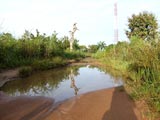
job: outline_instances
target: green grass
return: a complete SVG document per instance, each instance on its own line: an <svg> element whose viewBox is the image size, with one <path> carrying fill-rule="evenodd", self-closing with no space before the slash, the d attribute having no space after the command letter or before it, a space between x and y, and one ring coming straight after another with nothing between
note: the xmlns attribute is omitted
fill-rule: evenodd
<svg viewBox="0 0 160 120"><path fill-rule="evenodd" d="M116 45L111 45L107 47L105 51L99 52L93 55L93 57L98 59L105 64L107 71L113 73L114 75L116 74L123 77L127 86L130 86L131 90L130 95L134 100L145 100L145 101L148 105L150 109L150 115L155 114L153 115L155 119L160 117L160 76L159 78L160 72L160 46L160 42L155 44L154 43L146 42L143 41L138 39L134 39L134 42L129 44L130 43L119 43ZM118 72L113 72L113 70L120 71Z"/></svg>

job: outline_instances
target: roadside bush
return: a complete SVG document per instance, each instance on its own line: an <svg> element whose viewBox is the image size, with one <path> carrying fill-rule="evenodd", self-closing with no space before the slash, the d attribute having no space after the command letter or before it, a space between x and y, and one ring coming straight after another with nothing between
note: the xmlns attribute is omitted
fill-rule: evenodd
<svg viewBox="0 0 160 120"><path fill-rule="evenodd" d="M34 61L32 65L33 69L36 70L44 70L51 69L57 67L64 66L66 63L67 62L60 57L56 57L51 59L38 60Z"/></svg>
<svg viewBox="0 0 160 120"><path fill-rule="evenodd" d="M32 68L28 66L23 66L25 67L21 67L19 71L19 76L22 77L27 77L32 74Z"/></svg>
<svg viewBox="0 0 160 120"><path fill-rule="evenodd" d="M55 57L51 59L53 60L52 61L55 65L55 67L63 66L66 65L66 60L61 57Z"/></svg>
<svg viewBox="0 0 160 120"><path fill-rule="evenodd" d="M64 55L63 56L64 58L69 59L74 59L85 58L85 54L83 52L77 51L65 51Z"/></svg>
<svg viewBox="0 0 160 120"><path fill-rule="evenodd" d="M33 62L32 66L34 70L45 70L50 69L55 67L55 64L51 61L47 59L48 60L37 60Z"/></svg>

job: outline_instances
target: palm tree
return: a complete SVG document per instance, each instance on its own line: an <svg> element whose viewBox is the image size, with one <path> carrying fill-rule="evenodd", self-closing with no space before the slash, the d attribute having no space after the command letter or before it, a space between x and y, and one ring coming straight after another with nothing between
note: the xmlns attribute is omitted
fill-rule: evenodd
<svg viewBox="0 0 160 120"><path fill-rule="evenodd" d="M106 44L104 41L100 41L99 43L98 41L98 48L99 50L103 50L105 48Z"/></svg>

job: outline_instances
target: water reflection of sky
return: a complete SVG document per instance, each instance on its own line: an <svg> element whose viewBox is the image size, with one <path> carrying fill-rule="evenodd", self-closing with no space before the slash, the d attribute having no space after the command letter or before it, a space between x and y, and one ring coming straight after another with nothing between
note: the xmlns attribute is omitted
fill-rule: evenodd
<svg viewBox="0 0 160 120"><path fill-rule="evenodd" d="M85 93L91 91L107 88L115 87L117 86L121 86L123 83L121 79L115 78L112 76L102 71L97 68L93 68L89 66L84 66L86 67L81 67L75 70L76 69L69 68L67 75L68 76L64 78L59 80L60 81L56 82L57 86L52 83L56 77L55 75L57 75L61 76L62 74L61 70L59 69L60 70L59 74L52 74L57 71L52 70L50 74L48 73L43 73L43 79L41 79L39 78L37 82L39 82L42 80L46 82L46 83L41 85L42 86L38 86L35 84L30 83L29 87L27 87L25 91L22 92L21 89L18 89L20 84L18 82L16 83L12 83L12 84L9 83L1 89L11 95L16 96L23 95L38 96L42 96L53 97L57 103L57 101L59 101L67 99L76 95L76 94L80 94ZM38 77L33 75L28 79L26 81L32 79ZM12 89L13 84L14 84L15 87L16 85L17 84L17 88L15 89L16 90ZM8 90L4 88L8 88L9 87L12 92L6 91ZM49 76L50 76L50 78L46 77Z"/></svg>

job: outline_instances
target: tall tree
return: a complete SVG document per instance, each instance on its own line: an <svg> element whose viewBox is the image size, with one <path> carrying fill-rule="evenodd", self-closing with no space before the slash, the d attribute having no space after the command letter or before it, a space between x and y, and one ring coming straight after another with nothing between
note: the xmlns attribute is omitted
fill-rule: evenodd
<svg viewBox="0 0 160 120"><path fill-rule="evenodd" d="M143 13L139 13L138 15L133 14L131 18L128 18L128 30L126 30L126 34L129 39L133 36L135 36L144 40L151 40L156 38L158 31L158 25L157 20L154 15L154 14L146 12L141 12Z"/></svg>

